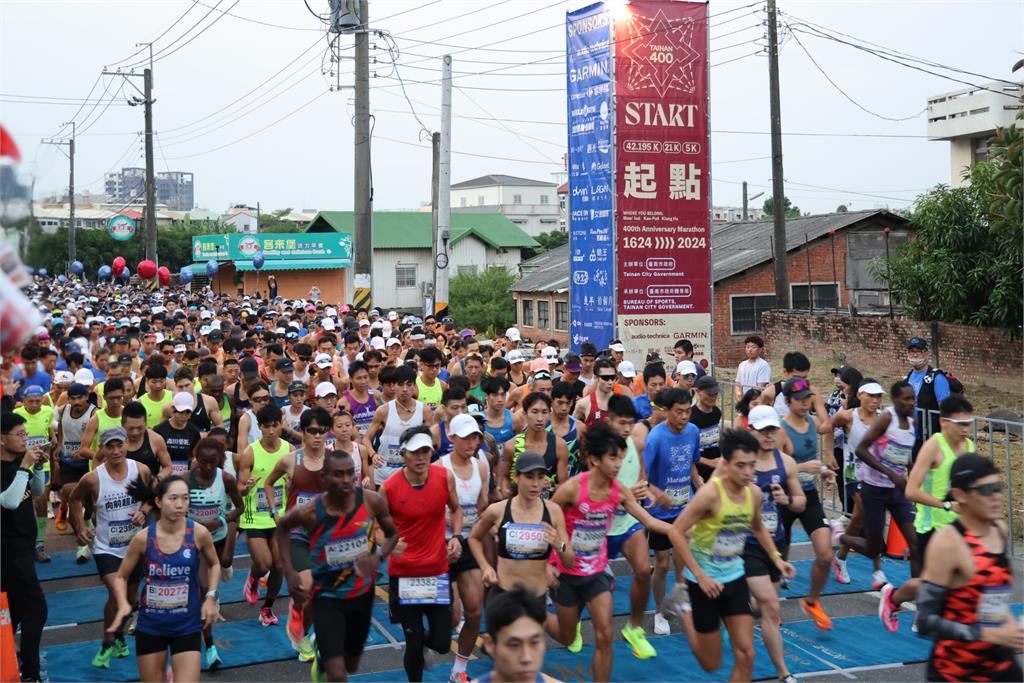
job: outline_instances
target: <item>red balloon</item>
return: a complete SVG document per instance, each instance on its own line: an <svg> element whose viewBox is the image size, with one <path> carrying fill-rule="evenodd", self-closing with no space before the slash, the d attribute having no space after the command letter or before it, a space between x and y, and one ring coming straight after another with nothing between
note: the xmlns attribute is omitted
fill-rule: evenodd
<svg viewBox="0 0 1024 683"><path fill-rule="evenodd" d="M170 283L171 275L169 269L165 266L159 268L157 272L160 286L167 287Z"/></svg>
<svg viewBox="0 0 1024 683"><path fill-rule="evenodd" d="M117 256L112 262L111 266L114 278L119 278L126 265L126 260L121 256Z"/></svg>
<svg viewBox="0 0 1024 683"><path fill-rule="evenodd" d="M146 280L152 279L157 273L157 269L156 264L152 261L147 259L138 263L136 270L137 273L141 279Z"/></svg>

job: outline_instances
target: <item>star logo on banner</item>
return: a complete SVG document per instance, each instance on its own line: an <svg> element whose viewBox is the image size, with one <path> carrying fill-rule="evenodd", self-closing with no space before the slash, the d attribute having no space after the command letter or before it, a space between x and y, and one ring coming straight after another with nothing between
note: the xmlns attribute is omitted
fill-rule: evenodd
<svg viewBox="0 0 1024 683"><path fill-rule="evenodd" d="M693 66L701 57L692 45L695 32L695 23L691 18L672 24L660 8L652 18L634 13L629 22L628 29L630 38L622 51L629 60L627 82L633 92L649 88L654 90L659 97L665 97L669 90L677 90L691 94L697 89Z"/></svg>

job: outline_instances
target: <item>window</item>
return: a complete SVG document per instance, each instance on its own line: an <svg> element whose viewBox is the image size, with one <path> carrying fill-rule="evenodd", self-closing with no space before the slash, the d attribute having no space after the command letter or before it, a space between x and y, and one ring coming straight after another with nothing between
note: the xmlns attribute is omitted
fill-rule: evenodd
<svg viewBox="0 0 1024 683"><path fill-rule="evenodd" d="M468 201L466 197L462 197L461 199L460 197L460 205L461 207L465 207L468 205Z"/></svg>
<svg viewBox="0 0 1024 683"><path fill-rule="evenodd" d="M474 265L461 265L457 267L457 276L470 275L475 275L477 272L477 267Z"/></svg>
<svg viewBox="0 0 1024 683"><path fill-rule="evenodd" d="M555 302L555 329L564 331L569 329L569 310L567 302Z"/></svg>
<svg viewBox="0 0 1024 683"><path fill-rule="evenodd" d="M835 283L827 283L823 284L813 284L813 308L818 309L834 309L838 307L838 291ZM792 308L797 309L809 309L808 294L808 286L804 284L792 284L791 291Z"/></svg>
<svg viewBox="0 0 1024 683"><path fill-rule="evenodd" d="M396 268L395 284L396 288L415 288L417 285L417 265L404 265L398 264Z"/></svg>
<svg viewBox="0 0 1024 683"><path fill-rule="evenodd" d="M478 197L478 202L477 202L479 206L483 206L485 203L485 196L481 195L479 196Z"/></svg>
<svg viewBox="0 0 1024 683"><path fill-rule="evenodd" d="M540 204L545 205L549 204L549 199L550 199L548 195L541 195L540 198Z"/></svg>
<svg viewBox="0 0 1024 683"><path fill-rule="evenodd" d="M523 326L533 327L533 301L530 299L521 299L522 310L522 314L521 318Z"/></svg>
<svg viewBox="0 0 1024 683"><path fill-rule="evenodd" d="M549 329L549 302L545 301L537 301L537 327L540 329Z"/></svg>
<svg viewBox="0 0 1024 683"><path fill-rule="evenodd" d="M515 204L522 204L522 195L520 194L514 194L512 203Z"/></svg>
<svg viewBox="0 0 1024 683"><path fill-rule="evenodd" d="M732 335L761 331L761 315L764 311L769 310L775 306L775 294L753 294L755 295L731 296L731 309Z"/></svg>

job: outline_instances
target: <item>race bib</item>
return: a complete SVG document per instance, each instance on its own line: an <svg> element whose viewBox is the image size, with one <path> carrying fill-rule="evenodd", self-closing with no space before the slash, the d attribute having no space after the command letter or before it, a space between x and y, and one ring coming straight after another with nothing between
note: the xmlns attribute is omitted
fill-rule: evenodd
<svg viewBox="0 0 1024 683"><path fill-rule="evenodd" d="M391 467L399 467L404 464L404 460L400 452L399 444L389 444L387 448L386 457L387 465Z"/></svg>
<svg viewBox="0 0 1024 683"><path fill-rule="evenodd" d="M731 560L742 553L746 542L746 532L738 531L720 530L716 535L711 554L713 560L724 561Z"/></svg>
<svg viewBox="0 0 1024 683"><path fill-rule="evenodd" d="M463 529L464 531L472 527L477 521L479 517L478 508L476 503L473 503L462 506L463 524Z"/></svg>
<svg viewBox="0 0 1024 683"><path fill-rule="evenodd" d="M773 510L774 511L762 511L761 515L764 526L771 533L777 532L778 526L778 512Z"/></svg>
<svg viewBox="0 0 1024 683"><path fill-rule="evenodd" d="M339 539L325 546L325 556L326 562L331 569L345 569L353 566L357 558L368 553L369 549L367 536L363 533Z"/></svg>
<svg viewBox="0 0 1024 683"><path fill-rule="evenodd" d="M172 461L172 473L176 475L182 476L186 475L189 469L189 461Z"/></svg>
<svg viewBox="0 0 1024 683"><path fill-rule="evenodd" d="M398 584L399 603L403 605L418 604L450 604L451 600L450 593L450 583L448 573L433 577L399 577Z"/></svg>
<svg viewBox="0 0 1024 683"><path fill-rule="evenodd" d="M190 504L189 511L189 517L195 521L202 523L210 522L217 519L220 515L221 511L221 506L215 503L213 504Z"/></svg>
<svg viewBox="0 0 1024 683"><path fill-rule="evenodd" d="M716 424L702 429L700 430L700 446L701 450L718 445L720 436L720 425Z"/></svg>
<svg viewBox="0 0 1024 683"><path fill-rule="evenodd" d="M985 586L977 604L976 615L976 621L978 626L995 627L1002 625L1010 611L1011 597L1011 585L1003 586Z"/></svg>
<svg viewBox="0 0 1024 683"><path fill-rule="evenodd" d="M38 445L43 444L47 442L47 436L28 436L27 447L32 448ZM65 442L68 443L76 443L76 451L79 444L79 442Z"/></svg>
<svg viewBox="0 0 1024 683"><path fill-rule="evenodd" d="M313 502L319 498L321 494L319 493L309 493L300 491L296 493L295 506L302 506Z"/></svg>
<svg viewBox="0 0 1024 683"><path fill-rule="evenodd" d="M536 556L546 554L548 543L545 537L545 530L543 524L532 524L510 523L505 526L506 552L509 557L516 559L537 559Z"/></svg>
<svg viewBox="0 0 1024 683"><path fill-rule="evenodd" d="M575 527L572 534L571 544L575 554L582 556L590 556L597 555L600 551L607 534L607 530L604 525L598 526L586 526L578 523Z"/></svg>
<svg viewBox="0 0 1024 683"><path fill-rule="evenodd" d="M119 548L128 546L132 538L138 529L134 523L129 519L125 520L111 520L108 524L108 545L113 548Z"/></svg>
<svg viewBox="0 0 1024 683"><path fill-rule="evenodd" d="M673 508L687 504L690 496L690 486L684 486L682 487L676 487L666 488L665 491L666 495L671 499Z"/></svg>
<svg viewBox="0 0 1024 683"><path fill-rule="evenodd" d="M273 507L270 507L266 498L265 489L261 486L257 491L257 502L256 513L268 513L280 509L284 495L284 486L273 486L273 492L274 498L273 503Z"/></svg>
<svg viewBox="0 0 1024 683"><path fill-rule="evenodd" d="M74 462L79 459L76 456L81 446L81 441L64 441L62 445L61 460L64 462Z"/></svg>
<svg viewBox="0 0 1024 683"><path fill-rule="evenodd" d="M146 590L146 608L160 610L178 610L187 608L189 595L189 581L154 583L156 582L147 583Z"/></svg>
<svg viewBox="0 0 1024 683"><path fill-rule="evenodd" d="M890 441L882 452L881 455L886 461L894 465L905 468L910 461L912 452L912 446L907 446Z"/></svg>

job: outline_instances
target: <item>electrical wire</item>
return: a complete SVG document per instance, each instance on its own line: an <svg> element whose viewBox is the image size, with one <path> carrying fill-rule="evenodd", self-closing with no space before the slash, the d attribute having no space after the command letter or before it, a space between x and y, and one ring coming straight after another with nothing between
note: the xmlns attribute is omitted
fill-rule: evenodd
<svg viewBox="0 0 1024 683"><path fill-rule="evenodd" d="M119 97L123 95L124 84L123 82L116 93L112 95L104 107L92 121L85 124L81 129L81 133L85 134L100 120L115 100Z"/></svg>
<svg viewBox="0 0 1024 683"><path fill-rule="evenodd" d="M300 31L312 31L321 32L321 28L315 28L287 26L259 20L237 14L234 14L229 11L221 10L216 10L227 16L247 22L283 30ZM199 0L197 0L197 4L211 9L211 6Z"/></svg>
<svg viewBox="0 0 1024 683"><path fill-rule="evenodd" d="M131 140L128 146L113 165L96 179L80 186L86 188L94 186L97 183L104 180L107 174L114 170L118 166L127 158L129 153L138 143L138 137L132 140ZM135 133L136 137L140 135L139 133Z"/></svg>
<svg viewBox="0 0 1024 683"><path fill-rule="evenodd" d="M170 56L185 47L215 25L225 15L221 13L205 26L183 43L171 49L175 44L190 33L210 15L216 7L209 10L190 28L169 44L153 55L152 59L148 61L144 60L138 63L133 64L124 68L137 68L150 63L154 64ZM239 4L240 0L235 0L233 4L227 9L229 11ZM217 6L219 6L223 0L218 0Z"/></svg>
<svg viewBox="0 0 1024 683"><path fill-rule="evenodd" d="M455 155L516 162L551 166L553 165L562 166L561 162L555 162L513 158L452 150L451 153ZM378 139L384 140L398 144L426 149L432 149L432 146L391 138L381 136L377 136Z"/></svg>
<svg viewBox="0 0 1024 683"><path fill-rule="evenodd" d="M424 134L428 139L432 134L419 117L412 102L408 96L403 79L398 68L398 63L400 56L399 48L391 36L387 34L382 34L388 46L388 52L391 57L391 61L394 68L394 73L399 82L404 97L409 105L410 111L417 122L421 126L417 136L421 141L425 139Z"/></svg>
<svg viewBox="0 0 1024 683"><path fill-rule="evenodd" d="M485 114L489 116L491 120L497 123L506 131L520 140L543 158L554 163L558 163L549 157L535 146L528 140L515 131L508 127L504 122L497 118L466 91L461 87L454 88L459 91L479 109Z"/></svg>
<svg viewBox="0 0 1024 683"><path fill-rule="evenodd" d="M192 0L192 4L171 24L155 38L149 41L149 45L143 43L139 50L127 57L107 65L107 67L111 67L133 59L138 55L144 52L149 48L151 44L155 43L162 38L179 23L199 4L197 0Z"/></svg>

